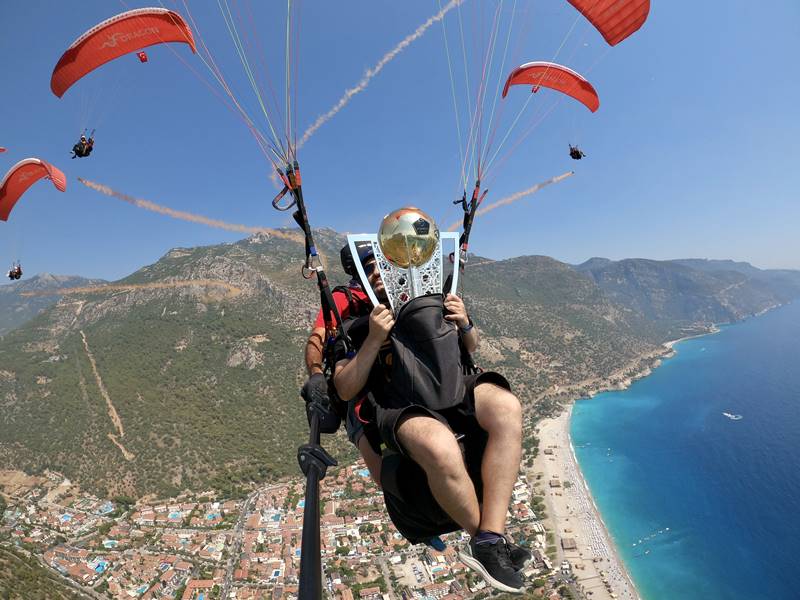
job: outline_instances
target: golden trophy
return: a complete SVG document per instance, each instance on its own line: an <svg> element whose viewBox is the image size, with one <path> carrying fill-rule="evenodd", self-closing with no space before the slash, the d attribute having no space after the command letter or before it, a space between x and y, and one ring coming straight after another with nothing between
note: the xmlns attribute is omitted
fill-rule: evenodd
<svg viewBox="0 0 800 600"><path fill-rule="evenodd" d="M398 267L405 269L422 266L430 260L439 243L439 230L432 218L422 211L414 207L406 207L394 211L384 217L378 232L378 243L383 254L390 262Z"/></svg>
<svg viewBox="0 0 800 600"><path fill-rule="evenodd" d="M378 299L368 281L361 260L355 261L364 288L374 305L387 300L395 314L412 299L421 296L456 291L458 272L458 234L450 232L441 233L433 219L423 211L415 207L404 207L390 213L383 218L378 234L350 234L348 240L354 257L360 256L356 250L359 246L363 258L365 245L371 250L387 296L386 300ZM452 283L449 290L443 290L445 265L452 275ZM448 247L452 246L453 252L443 253L443 241Z"/></svg>

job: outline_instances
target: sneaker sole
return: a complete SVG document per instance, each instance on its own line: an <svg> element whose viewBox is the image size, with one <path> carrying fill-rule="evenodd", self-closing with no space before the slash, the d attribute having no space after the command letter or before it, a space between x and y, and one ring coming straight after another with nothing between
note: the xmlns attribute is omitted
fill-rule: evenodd
<svg viewBox="0 0 800 600"><path fill-rule="evenodd" d="M495 589L509 593L520 594L524 593L524 587L514 588L503 583L495 579L488 573L480 562L472 556L468 545L464 549L459 551L458 555L461 561L475 571L481 574L485 581Z"/></svg>

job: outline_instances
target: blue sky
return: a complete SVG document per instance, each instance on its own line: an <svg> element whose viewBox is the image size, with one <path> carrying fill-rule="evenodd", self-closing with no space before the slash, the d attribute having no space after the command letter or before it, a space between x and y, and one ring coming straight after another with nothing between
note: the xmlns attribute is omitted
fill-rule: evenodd
<svg viewBox="0 0 800 600"><path fill-rule="evenodd" d="M470 250L493 259L540 253L575 264L593 256L665 259L684 257L733 258L769 268L800 268L799 136L797 58L800 54L800 4L793 0L760 3L738 0L722 3L655 0L647 24L633 36L610 50L588 23L579 18L563 0L519 0L512 18L513 0L503 2L503 35L514 20L506 69L530 60L551 60L566 37L556 60L585 74L600 94L601 108L593 115L574 101L563 100L492 175L488 203L574 168L575 176L476 220ZM45 181L35 185L0 229L0 262L20 257L27 273L46 272L116 279L158 259L171 248L235 241L242 235L163 217L96 193L77 182L79 176L156 203L226 221L254 226L290 226L288 215L271 209L270 168L244 125L165 46L148 48L148 64L127 56L82 79L59 100L48 90L51 70L66 47L86 29L113 14L147 4L86 0L81 2L3 3L0 7L0 55L5 76L0 113L0 172L26 156L38 156L64 169L69 181L67 193L59 194ZM384 213L411 203L430 211L443 228L460 216L451 203L459 189L459 153L442 28L437 23L386 66L368 88L314 135L300 153L311 225L345 231L375 231ZM439 9L436 0L317 2L302 0L300 4L297 117L298 136L391 48ZM236 92L255 117L257 104L246 83L216 2L189 2L200 31ZM285 2L254 2L252 20L272 84L282 94ZM466 0L461 10L471 73L481 66L476 52L488 35L495 1ZM69 160L69 150L84 125L98 127L96 152L87 160ZM529 93L515 87L506 100L499 131L501 137ZM536 96L519 124L556 104L557 93L545 89ZM461 61L456 10L444 17L455 61ZM173 49L208 79L204 66L184 45ZM589 157L577 163L566 154L568 142L579 143ZM464 90L464 72L456 67L455 83ZM490 86L494 91L500 69L491 73ZM459 94L463 125L465 91Z"/></svg>

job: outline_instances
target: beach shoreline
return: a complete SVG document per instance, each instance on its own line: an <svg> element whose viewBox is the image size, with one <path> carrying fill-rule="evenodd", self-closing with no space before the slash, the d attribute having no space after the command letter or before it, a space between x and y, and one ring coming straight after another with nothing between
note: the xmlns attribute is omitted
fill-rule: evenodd
<svg viewBox="0 0 800 600"><path fill-rule="evenodd" d="M674 352L674 346L679 343L688 340L715 334L721 331L716 324L712 324L711 329L706 332L687 336L674 340L669 341L664 343L663 346ZM764 310L770 310L769 308ZM668 355L672 357L672 354Z"/></svg>
<svg viewBox="0 0 800 600"><path fill-rule="evenodd" d="M555 385L550 389L541 393L534 399L534 403L550 398L558 398L567 406L579 399L590 399L601 393L611 391L621 391L627 389L636 381L649 375L667 359L672 358L676 353L674 346L683 341L718 333L721 329L712 324L708 330L662 343L653 350L641 355L620 367L608 375L594 378L566 385Z"/></svg>
<svg viewBox="0 0 800 600"><path fill-rule="evenodd" d="M546 530L553 533L559 566L564 559L569 561L579 589L594 600L643 600L603 519L579 465L570 433L570 425L574 404L579 398L572 398L557 417L541 419L535 427L540 451L529 474L529 480L534 481L534 494L544 496L547 509ZM680 342L717 333L721 330L713 324L710 330L663 343L659 351L639 357L633 375L619 379L618 373L612 378L596 382L589 391L588 399L606 391L627 389L635 381L649 375L667 359L676 355L675 346Z"/></svg>
<svg viewBox="0 0 800 600"><path fill-rule="evenodd" d="M595 600L642 600L614 542L600 514L578 464L569 432L572 409L571 405L555 418L542 419L537 426L540 452L534 461L531 476L536 494L544 496L547 509L546 530L554 534L558 567L565 560L569 562L572 574L576 577L576 584L583 594Z"/></svg>

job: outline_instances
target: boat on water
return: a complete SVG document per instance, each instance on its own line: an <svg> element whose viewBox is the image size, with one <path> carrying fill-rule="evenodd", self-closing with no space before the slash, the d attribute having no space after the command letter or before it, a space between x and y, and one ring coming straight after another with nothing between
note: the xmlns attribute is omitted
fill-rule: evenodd
<svg viewBox="0 0 800 600"><path fill-rule="evenodd" d="M726 412L721 413L726 417L732 420L737 421L735 420L740 420L743 418L742 415L739 415Z"/></svg>

